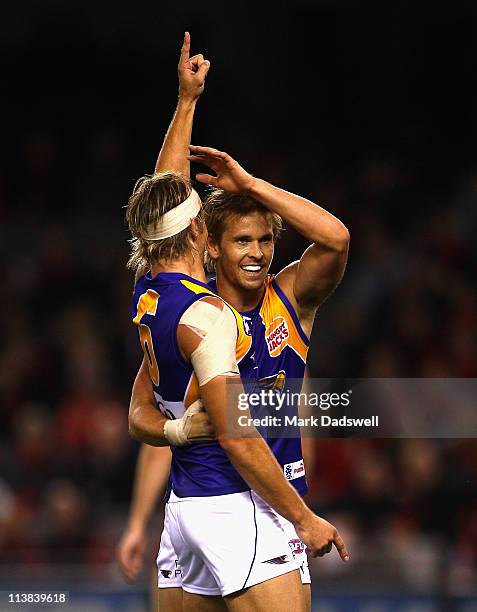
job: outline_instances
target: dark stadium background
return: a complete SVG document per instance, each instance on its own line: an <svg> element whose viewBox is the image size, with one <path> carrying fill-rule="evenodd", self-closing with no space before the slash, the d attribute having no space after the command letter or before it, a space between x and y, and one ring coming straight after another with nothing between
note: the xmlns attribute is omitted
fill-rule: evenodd
<svg viewBox="0 0 477 612"><path fill-rule="evenodd" d="M137 177L151 170L176 101L176 61L184 29L191 31L193 52L203 52L213 63L196 118L193 143L215 146L231 153L255 174L319 202L345 222L351 233L349 263L343 282L319 313L310 352L311 375L329 377L477 377L476 302L477 159L476 142L477 5L471 2L279 1L273 3L53 1L4 4L0 21L1 112L0 216L1 220L0 469L0 589L61 587L72 592L71 611L143 610L148 574L134 587L124 585L114 564L114 549L126 519L137 445L128 438L126 418L130 389L140 358L129 314L132 275L124 269L128 250L123 207ZM313 562L316 604L320 610L395 610L432 611L476 610L477 559L476 440L325 440L317 443L310 502L340 526L353 558L346 567L333 555ZM273 270L301 254L304 245L290 229L280 242ZM159 525L151 527L151 558Z"/></svg>

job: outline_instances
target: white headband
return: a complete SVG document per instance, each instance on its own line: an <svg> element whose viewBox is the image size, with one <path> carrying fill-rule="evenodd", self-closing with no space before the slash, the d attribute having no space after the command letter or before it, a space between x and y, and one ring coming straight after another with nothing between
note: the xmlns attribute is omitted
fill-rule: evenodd
<svg viewBox="0 0 477 612"><path fill-rule="evenodd" d="M144 239L152 241L164 239L173 236L177 234L190 225L192 219L196 217L201 208L201 199L196 191L192 189L191 193L186 200L171 210L165 213L156 224L152 224L147 227L146 232L143 236Z"/></svg>

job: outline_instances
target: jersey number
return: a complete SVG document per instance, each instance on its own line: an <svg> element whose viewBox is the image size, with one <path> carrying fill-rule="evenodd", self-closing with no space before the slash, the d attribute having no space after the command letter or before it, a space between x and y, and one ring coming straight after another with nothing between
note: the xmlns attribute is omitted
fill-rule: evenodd
<svg viewBox="0 0 477 612"><path fill-rule="evenodd" d="M141 323L142 318L146 314L154 316L156 313L159 294L153 290L149 290L141 295L138 301L137 314L133 320L138 326L140 341L142 347L145 355L151 379L154 385L158 386L159 382L159 370L154 350L151 329L145 324Z"/></svg>

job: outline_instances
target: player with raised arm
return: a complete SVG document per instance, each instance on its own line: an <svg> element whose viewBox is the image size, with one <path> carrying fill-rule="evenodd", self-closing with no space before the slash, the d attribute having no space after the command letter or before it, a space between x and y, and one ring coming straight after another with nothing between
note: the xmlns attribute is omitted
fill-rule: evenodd
<svg viewBox="0 0 477 612"><path fill-rule="evenodd" d="M181 419L171 420L158 411L151 385L151 381L145 356L134 382L129 413L134 414L138 405L148 406L153 424L153 439L149 439L150 445L143 445L138 456L133 496L128 525L118 545L117 555L120 568L127 581L134 581L142 567L146 538L146 527L159 497L164 495L169 477L171 458L169 445L192 443L199 440L216 438L206 413L197 412L197 406L188 409ZM187 159L192 127L192 121L198 99L204 90L205 80L211 64L200 54L190 56L191 39L189 32L185 32L177 68L179 81L178 103L154 169L155 173L167 170L177 172L188 179L190 172L190 164ZM165 590L160 598L162 609L181 609L182 591L180 587ZM158 594L153 590L152 597L154 610L160 604L155 600Z"/></svg>
<svg viewBox="0 0 477 612"><path fill-rule="evenodd" d="M190 164L187 159L188 147L191 137L193 118L197 102L204 89L206 77L211 63L200 54L190 57L190 33L185 32L178 65L179 87L179 98L177 107L165 138L154 169L155 174L162 172L176 172L189 181L190 173ZM153 423L152 431L154 435L147 441L150 445L158 446L181 445L215 437L209 420L205 414L200 412L200 407L196 405L187 410L181 419L172 421L157 411L155 401L150 394L150 385L146 377L147 368L151 372L152 365L150 355L146 353L133 386L133 396L129 410L134 412L138 403L149 408ZM128 266L136 271L137 279L141 274L141 266L145 263L138 239L132 241L133 248ZM148 190L154 183L154 177L143 177L136 186L135 191L140 192L139 183L144 179L150 179L143 182ZM180 243L185 234L173 239L171 249L180 252ZM152 240L145 250L156 250ZM168 177L174 183L174 176ZM148 436L143 431L142 436Z"/></svg>
<svg viewBox="0 0 477 612"><path fill-rule="evenodd" d="M204 401L220 443L205 443L174 449L171 474L174 492L169 504L171 520L177 528L171 534L184 571L183 587L190 609L205 609L200 594L212 593L206 585L213 579L231 610L262 609L265 601L276 610L304 609L300 582L292 561L283 549L282 532L272 535L277 520L263 499L294 524L313 555L324 554L335 542L343 558L347 557L343 543L333 526L311 513L284 477L281 469L260 436L230 440L226 434L225 409L225 386L227 377L238 372L235 357L235 340L239 329L238 351L251 345L244 331L241 317L210 291L206 284L201 259L204 250L206 233L200 218L200 201L187 183L177 175L161 173L138 182L128 207L128 219L134 237L132 263L141 256L150 265L150 272L140 278L136 286L133 311L159 405L165 413L179 417L200 398ZM163 438L164 434L147 410L131 414L131 429L135 436L150 443ZM201 514L206 520L200 523L201 531L219 528L219 520L226 520L223 531L224 536L214 543L208 537L199 545L194 523ZM238 534L244 527L244 513L254 512L247 529L260 533L254 553ZM226 515L215 507L218 503L232 512ZM267 554L279 551L283 554L267 559ZM237 471L226 460L227 454ZM263 566L258 560L265 555ZM280 557L281 563L271 563Z"/></svg>

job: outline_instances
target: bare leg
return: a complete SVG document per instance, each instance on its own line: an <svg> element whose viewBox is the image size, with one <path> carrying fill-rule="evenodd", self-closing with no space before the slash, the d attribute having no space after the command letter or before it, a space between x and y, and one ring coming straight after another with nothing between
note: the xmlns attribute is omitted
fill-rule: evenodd
<svg viewBox="0 0 477 612"><path fill-rule="evenodd" d="M158 605L156 609L157 612L182 612L183 608L183 593L182 589L178 587L164 588L160 589L156 587L156 591L158 592L158 598L157 596Z"/></svg>
<svg viewBox="0 0 477 612"><path fill-rule="evenodd" d="M305 602L305 608L306 612L311 612L311 585L309 584L303 584L302 586L304 594Z"/></svg>
<svg viewBox="0 0 477 612"><path fill-rule="evenodd" d="M188 593L184 591L183 594L183 599L184 611L191 612L226 612L227 608L221 596L208 596ZM175 612L175 610L171 608L164 611L165 612Z"/></svg>
<svg viewBox="0 0 477 612"><path fill-rule="evenodd" d="M306 608L304 596L305 592L302 586L299 570L295 570L271 579L238 592L229 595L224 598L229 612L269 612L273 609L273 612L305 612Z"/></svg>

